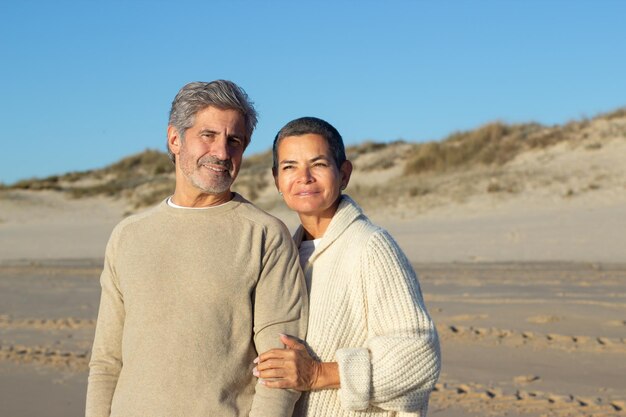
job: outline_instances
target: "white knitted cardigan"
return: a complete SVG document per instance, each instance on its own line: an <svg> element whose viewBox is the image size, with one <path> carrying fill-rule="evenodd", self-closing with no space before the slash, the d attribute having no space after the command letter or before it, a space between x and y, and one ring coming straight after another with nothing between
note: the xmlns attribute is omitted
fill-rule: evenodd
<svg viewBox="0 0 626 417"><path fill-rule="evenodd" d="M307 343L314 356L325 362L338 362L341 388L313 391L301 396L293 416L335 417L340 416L426 416L429 395L439 375L440 367L440 352L437 334L433 323L426 310L416 275L407 258L392 237L383 229L372 224L353 200L343 195L338 209L321 241L304 268L310 286L309 290L310 304ZM298 246L302 240L303 231L300 226L293 238Z"/></svg>

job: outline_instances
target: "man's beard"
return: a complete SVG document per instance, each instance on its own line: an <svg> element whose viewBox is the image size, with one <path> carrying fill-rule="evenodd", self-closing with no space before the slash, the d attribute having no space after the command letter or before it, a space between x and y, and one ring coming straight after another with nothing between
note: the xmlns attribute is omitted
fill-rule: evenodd
<svg viewBox="0 0 626 417"><path fill-rule="evenodd" d="M182 161L181 167L185 175L196 188L207 194L221 194L229 190L234 180L232 169L232 163L230 159L226 160L221 160L212 156L204 156L195 165L195 169L189 171L187 167L186 161ZM206 165L216 165L224 167L227 171L213 174L210 169L203 166ZM208 173L202 172L204 170L210 171Z"/></svg>

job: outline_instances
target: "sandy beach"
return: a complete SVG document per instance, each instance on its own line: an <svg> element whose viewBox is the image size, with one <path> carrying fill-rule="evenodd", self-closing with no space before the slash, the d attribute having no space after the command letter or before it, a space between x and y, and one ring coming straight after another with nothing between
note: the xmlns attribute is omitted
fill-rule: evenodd
<svg viewBox="0 0 626 417"><path fill-rule="evenodd" d="M413 265L419 272L425 299L440 332L444 362L440 383L431 398L430 415L451 416L497 416L504 415L537 416L601 416L624 415L626 384L626 340L624 336L626 325L626 264L548 263L421 263ZM0 402L3 416L79 416L83 412L89 351L93 335L99 295L98 279L100 260L4 262L0 269L0 302L5 313L0 316Z"/></svg>
<svg viewBox="0 0 626 417"><path fill-rule="evenodd" d="M626 276L623 204L597 204L592 209L584 204L513 211L514 202L508 202L482 214L464 206L455 213L450 207L411 220L377 216L372 216L391 231L407 253L419 275L426 303L436 322L442 342L443 368L437 390L431 397L430 416L626 416ZM0 200L2 219L0 233L0 416L78 416L83 413L88 359L95 326L99 296L99 277L103 250L112 226L125 215L123 203L99 198L73 200L51 192L16 192ZM294 218L286 217L286 222L295 225Z"/></svg>

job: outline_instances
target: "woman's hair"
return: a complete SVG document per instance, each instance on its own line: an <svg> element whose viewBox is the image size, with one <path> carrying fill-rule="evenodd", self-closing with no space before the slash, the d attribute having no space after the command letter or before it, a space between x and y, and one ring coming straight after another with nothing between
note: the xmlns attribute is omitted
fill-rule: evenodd
<svg viewBox="0 0 626 417"><path fill-rule="evenodd" d="M308 134L316 134L322 136L326 141L337 168L340 168L346 160L345 148L342 138L337 129L327 122L321 119L313 117L303 117L291 121L281 128L275 137L273 144L273 171L276 172L278 165L278 145L283 138L293 136L300 136Z"/></svg>
<svg viewBox="0 0 626 417"><path fill-rule="evenodd" d="M169 124L175 128L182 139L184 139L185 131L193 125L197 113L209 106L213 106L223 110L238 110L244 118L246 128L245 147L249 144L254 129L257 123L257 113L252 102L244 90L233 82L225 80L217 80L210 82L192 82L182 87L173 100L169 116ZM170 159L174 162L174 156L167 146Z"/></svg>

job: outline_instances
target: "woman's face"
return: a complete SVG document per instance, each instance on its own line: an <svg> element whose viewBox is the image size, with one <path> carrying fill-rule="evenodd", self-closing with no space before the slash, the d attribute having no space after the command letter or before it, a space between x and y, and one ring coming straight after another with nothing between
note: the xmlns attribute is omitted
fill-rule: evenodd
<svg viewBox="0 0 626 417"><path fill-rule="evenodd" d="M319 134L306 134L299 136L289 136L282 139L279 143L277 151L278 163L275 179L277 188L281 192L288 207L299 214L326 217L333 217L341 191L341 189L347 187L352 167L348 160L339 169L335 163L325 139Z"/></svg>

